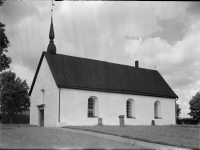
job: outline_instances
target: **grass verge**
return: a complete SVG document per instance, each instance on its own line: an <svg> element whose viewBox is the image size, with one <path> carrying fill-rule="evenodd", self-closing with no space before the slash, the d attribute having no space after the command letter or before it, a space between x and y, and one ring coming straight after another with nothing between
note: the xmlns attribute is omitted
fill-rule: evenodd
<svg viewBox="0 0 200 150"><path fill-rule="evenodd" d="M83 130L101 133L107 134L114 135L131 139L143 141L148 142L161 144L179 147L196 149L200 149L200 142L199 144L200 138L200 126L185 126L175 125L172 125L168 126L126 126L122 127L118 126L66 126L63 128L69 128Z"/></svg>

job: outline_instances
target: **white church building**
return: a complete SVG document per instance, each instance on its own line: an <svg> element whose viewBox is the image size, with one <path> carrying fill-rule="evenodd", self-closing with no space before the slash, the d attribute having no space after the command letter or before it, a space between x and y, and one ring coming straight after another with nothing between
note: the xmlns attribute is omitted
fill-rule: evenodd
<svg viewBox="0 0 200 150"><path fill-rule="evenodd" d="M54 127L69 126L73 125L77 126L90 125L97 125L102 123L104 125L120 125L119 116L124 116L124 125L151 125L153 119L156 125L167 125L176 124L176 109L175 107L178 96L173 91L157 70L152 70L138 67L140 66L137 60L135 67L125 65L77 57L59 54L56 53L56 48L53 41L54 35L53 25L51 21L50 33L49 34L50 41L47 52L43 52L38 65L29 93L31 105L30 106L30 124L48 127Z"/></svg>

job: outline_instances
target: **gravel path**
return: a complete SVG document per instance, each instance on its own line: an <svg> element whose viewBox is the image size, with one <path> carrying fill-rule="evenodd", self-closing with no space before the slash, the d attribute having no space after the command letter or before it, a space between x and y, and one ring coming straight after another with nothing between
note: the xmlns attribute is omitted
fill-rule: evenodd
<svg viewBox="0 0 200 150"><path fill-rule="evenodd" d="M144 147L136 145L135 143L130 143L118 142L121 140L114 140L106 138L102 135L101 137L99 136L93 136L93 134L87 134L83 132L77 131L61 128L55 128L35 127L1 127L0 134L0 148L13 149L47 149L144 149Z"/></svg>

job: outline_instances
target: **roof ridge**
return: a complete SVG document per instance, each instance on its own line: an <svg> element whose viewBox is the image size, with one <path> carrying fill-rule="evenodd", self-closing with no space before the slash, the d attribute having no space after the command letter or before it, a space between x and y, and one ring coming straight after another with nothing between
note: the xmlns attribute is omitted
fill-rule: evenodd
<svg viewBox="0 0 200 150"><path fill-rule="evenodd" d="M153 71L157 71L158 72L157 70L145 68L140 68L142 67L137 68L134 66L123 64L111 62L105 61L94 59L82 57L75 56L62 54L57 53L54 55L60 55L70 57L81 59L84 59L94 61L106 63L117 65L125 66L130 67L132 67L137 69L141 69ZM43 51L46 53L48 52Z"/></svg>

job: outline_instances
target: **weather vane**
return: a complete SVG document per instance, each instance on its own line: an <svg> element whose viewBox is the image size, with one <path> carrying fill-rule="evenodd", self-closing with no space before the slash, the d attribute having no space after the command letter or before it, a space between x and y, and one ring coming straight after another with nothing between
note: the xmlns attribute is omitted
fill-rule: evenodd
<svg viewBox="0 0 200 150"><path fill-rule="evenodd" d="M53 13L53 9L54 3L53 5L53 0L52 0L52 4L51 15L51 17Z"/></svg>

